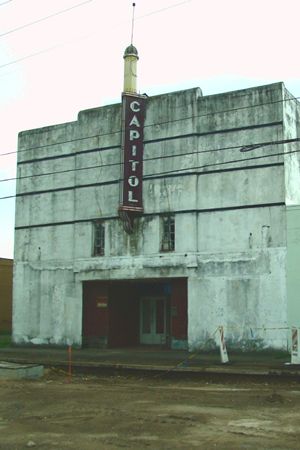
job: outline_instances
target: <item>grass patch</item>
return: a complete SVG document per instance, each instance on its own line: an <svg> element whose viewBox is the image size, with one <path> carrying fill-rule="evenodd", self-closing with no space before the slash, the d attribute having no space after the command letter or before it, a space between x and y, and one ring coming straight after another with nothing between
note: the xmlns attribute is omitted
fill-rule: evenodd
<svg viewBox="0 0 300 450"><path fill-rule="evenodd" d="M0 334L0 348L5 348L10 346L11 344L11 335L7 334L9 335L4 334Z"/></svg>

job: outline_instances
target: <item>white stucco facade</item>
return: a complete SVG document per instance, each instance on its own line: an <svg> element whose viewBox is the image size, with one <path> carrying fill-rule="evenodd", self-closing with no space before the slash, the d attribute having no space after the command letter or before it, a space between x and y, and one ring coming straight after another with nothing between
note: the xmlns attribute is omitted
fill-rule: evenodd
<svg viewBox="0 0 300 450"><path fill-rule="evenodd" d="M289 332L287 270L287 205L300 205L300 153L288 153L297 149L297 142L285 143L281 141L299 138L299 103L286 91L282 82L265 86L210 96L203 96L199 88L152 97L147 100L144 134L144 168L143 191L144 214L136 220L133 235L126 234L118 215L120 185L121 135L121 106L117 104L80 112L77 121L19 133L19 141L14 270L13 339L16 344L82 344L82 282L96 280L144 280L181 277L187 279L188 347L192 349L210 345L210 337L218 325L224 325L228 344L241 349L287 348ZM175 215L175 251L161 252L161 216L170 213ZM103 256L92 256L93 242L93 222L101 218L105 228L105 251ZM241 147L266 144L241 153ZM299 308L294 302L292 310Z"/></svg>

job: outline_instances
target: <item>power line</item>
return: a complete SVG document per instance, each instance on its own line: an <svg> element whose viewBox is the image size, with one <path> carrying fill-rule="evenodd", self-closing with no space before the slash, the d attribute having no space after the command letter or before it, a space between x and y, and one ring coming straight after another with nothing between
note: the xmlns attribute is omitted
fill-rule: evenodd
<svg viewBox="0 0 300 450"><path fill-rule="evenodd" d="M289 101L296 101L300 99L300 96L289 98L284 99L276 100L264 103L257 104L222 110L215 111L203 114L187 116L183 118L175 119L154 123L149 124L144 126L144 129L149 127L161 125L165 125L170 123L174 123L191 119L205 117L222 113L236 112L236 111L248 109L257 107L261 107ZM109 132L95 135L77 138L64 141L60 141L48 144L25 148L10 152L2 153L1 152L0 157L18 153L21 153L33 150L38 149L69 143L79 141L112 135L121 133L121 129Z"/></svg>
<svg viewBox="0 0 300 450"><path fill-rule="evenodd" d="M0 34L0 38L12 33L19 31L23 29L41 22L49 19L50 18L54 17L67 12L74 9L84 5L93 1L94 0L85 0L85 1L62 10L56 12L52 14L48 15L29 23L20 26ZM4 67L2 66L0 66L0 67Z"/></svg>
<svg viewBox="0 0 300 450"><path fill-rule="evenodd" d="M241 145L231 146L211 149L201 150L176 154L165 155L148 158L143 159L143 162L151 161L160 160L178 157L182 157L206 153L210 153L219 151L230 150L234 150L238 149L242 152L248 151L267 146L276 145L288 144L300 141L300 138L293 139L289 139L274 141L263 142L255 144L242 147ZM89 170L97 168L103 168L117 166L122 166L123 163L118 162L116 163L112 163L96 165L89 166L77 168L67 169L43 173L10 178L4 179L0 179L0 183L5 182L39 177L59 174L80 171L85 170ZM244 161L245 159L240 160ZM286 154L287 152L283 153Z"/></svg>
<svg viewBox="0 0 300 450"><path fill-rule="evenodd" d="M158 172L150 175L146 175L142 178L144 179L149 179L154 178L159 175L167 175L173 173L177 173L184 172L190 170L205 169L209 167L226 165L227 164L242 162L260 159L271 157L279 156L283 156L289 154L299 153L300 149L296 150L271 154L252 157L243 159L239 159L221 162L219 163L215 163L207 164L200 166L195 166L187 168L182 168L170 170L162 172Z"/></svg>
<svg viewBox="0 0 300 450"><path fill-rule="evenodd" d="M14 64L22 61L26 59L34 57L41 54L46 53L50 51L59 47L60 47L59 43L58 45L45 49L29 55L27 55L16 60L6 63L2 65L0 65L0 69Z"/></svg>
<svg viewBox="0 0 300 450"><path fill-rule="evenodd" d="M225 161L217 163L212 163L199 166L194 166L185 168L181 168L159 172L154 173L142 176L144 180L150 179L155 179L155 177L163 175L170 175L170 174L186 172L188 175L188 171L194 170L205 169L211 167L221 166L234 163L250 161L255 160L272 157L279 156L284 156L290 154L300 153L300 149L284 152L251 157L249 158L240 159ZM19 194L9 196L1 197L0 196L0 200L19 197L21 195ZM117 180L109 180L108 182L118 181L122 181L122 179ZM30 194L25 192L21 194L23 195ZM204 173L206 172L198 172L198 174ZM39 193L37 190L36 194L38 195ZM78 185L77 188L81 188ZM76 170L81 170L79 169L73 169ZM96 166L92 168L96 168ZM243 167L240 168L243 169Z"/></svg>
<svg viewBox="0 0 300 450"><path fill-rule="evenodd" d="M169 7L161 8L161 9L150 12L144 15L139 16L135 19L142 19L158 13L163 12L167 10L169 10L182 5L185 4L189 3L193 0L187 0L171 5L167 6Z"/></svg>
<svg viewBox="0 0 300 450"><path fill-rule="evenodd" d="M68 11L83 5L94 0L86 0L85 2L75 5L74 6L42 18L30 23L29 23L8 31L4 33L0 34L0 38L4 36L35 24ZM50 50L48 49L45 49L38 52L20 58L16 60L11 61L2 65L0 65L0 69L27 59L45 53L46 53ZM156 14L161 12L181 5L189 2L193 0L186 0L186 1L172 5L163 9L155 10L147 14L138 17L137 19L139 19L152 15ZM60 44L55 47L49 48L57 48L65 44ZM11 1L13 0L8 0Z"/></svg>
<svg viewBox="0 0 300 450"><path fill-rule="evenodd" d="M58 44L56 45L39 51L8 62L4 64L0 65L0 69L3 68L16 64L27 59L29 59L40 55L56 49L61 47L66 44L62 43L64 44ZM76 5L74 5L74 6L48 16L32 23L33 24L46 19L65 12L83 5L86 3L93 1L94 0L88 0L84 2ZM0 35L0 38L6 34L8 34L19 29L24 28L32 24L27 24L25 25L17 28L17 29L4 33Z"/></svg>
<svg viewBox="0 0 300 450"><path fill-rule="evenodd" d="M11 2L13 0L7 0L5 1L1 3L0 2L0 7L6 4Z"/></svg>
<svg viewBox="0 0 300 450"><path fill-rule="evenodd" d="M88 0L74 5L70 7L42 17L34 21L27 23L5 32L0 34L0 38L18 31L54 17L65 13L69 11L84 5L93 1L94 0ZM144 15L138 16L135 20L140 19L177 7L187 3L191 3L191 0L186 0L179 3L174 4L167 7L152 11ZM8 0L0 4L1 6L12 1L13 0Z"/></svg>
<svg viewBox="0 0 300 450"><path fill-rule="evenodd" d="M72 139L65 141L61 141L54 143L36 146L20 150L21 149L14 151L5 153L1 153L0 156L5 156L13 154L25 152L37 149L49 147L56 145L59 145L69 143L91 139L103 136L106 136L119 133L122 131L118 129L118 131L89 136Z"/></svg>

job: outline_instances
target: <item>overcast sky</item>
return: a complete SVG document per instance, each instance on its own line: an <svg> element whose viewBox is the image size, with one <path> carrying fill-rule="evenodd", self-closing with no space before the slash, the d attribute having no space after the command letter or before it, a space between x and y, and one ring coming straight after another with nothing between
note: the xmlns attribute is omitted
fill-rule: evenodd
<svg viewBox="0 0 300 450"><path fill-rule="evenodd" d="M127 0L0 0L0 154L17 151L17 136L19 131L75 120L80 110L120 101L123 81L123 51L130 42L132 2ZM207 95L279 81L283 81L292 94L300 97L299 28L300 4L299 0L180 0L136 0L134 42L140 57L138 68L138 89L150 95L198 86ZM0 257L13 257L14 199L0 200ZM0 157L0 179L14 177L16 172L16 154ZM15 183L11 182L0 182L0 197L15 194Z"/></svg>

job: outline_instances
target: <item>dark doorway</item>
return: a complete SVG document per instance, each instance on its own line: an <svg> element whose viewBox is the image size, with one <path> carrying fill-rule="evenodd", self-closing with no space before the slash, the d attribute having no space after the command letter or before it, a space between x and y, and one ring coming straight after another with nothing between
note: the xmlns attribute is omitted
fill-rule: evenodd
<svg viewBox="0 0 300 450"><path fill-rule="evenodd" d="M157 345L169 348L186 348L187 344L187 280L182 278L174 279L128 280L85 282L83 288L83 345L111 347L130 347L140 345Z"/></svg>
<svg viewBox="0 0 300 450"><path fill-rule="evenodd" d="M116 282L109 285L109 318L108 341L108 347L122 347L137 346L139 343L139 325L138 321L139 313L139 307L138 294L135 283L123 282Z"/></svg>

